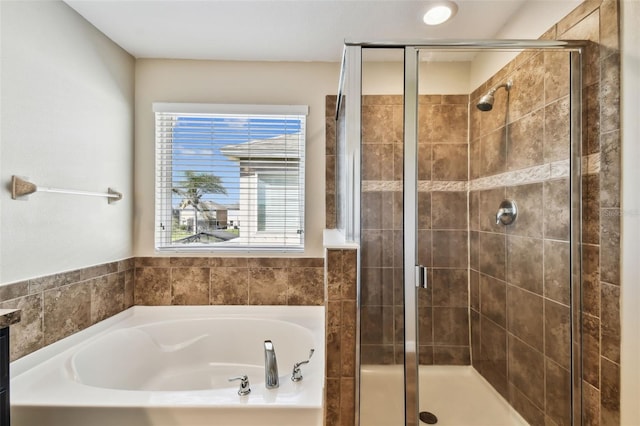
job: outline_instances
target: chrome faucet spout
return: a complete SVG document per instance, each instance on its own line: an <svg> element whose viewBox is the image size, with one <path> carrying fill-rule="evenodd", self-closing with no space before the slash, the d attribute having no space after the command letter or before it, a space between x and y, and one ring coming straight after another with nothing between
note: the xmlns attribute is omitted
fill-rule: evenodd
<svg viewBox="0 0 640 426"><path fill-rule="evenodd" d="M264 340L265 366L265 387L268 389L279 388L279 382L278 369L275 351L273 344L271 340Z"/></svg>

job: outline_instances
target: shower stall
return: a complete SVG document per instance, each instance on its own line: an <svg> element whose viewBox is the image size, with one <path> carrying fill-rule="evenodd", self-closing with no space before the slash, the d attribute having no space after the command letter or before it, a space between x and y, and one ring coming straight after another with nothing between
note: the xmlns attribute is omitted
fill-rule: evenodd
<svg viewBox="0 0 640 426"><path fill-rule="evenodd" d="M582 46L580 42L506 40L477 42L451 41L345 43L336 112L336 223L350 241L359 242L357 381L356 423L363 426L438 424L453 425L581 424L581 245Z"/></svg>

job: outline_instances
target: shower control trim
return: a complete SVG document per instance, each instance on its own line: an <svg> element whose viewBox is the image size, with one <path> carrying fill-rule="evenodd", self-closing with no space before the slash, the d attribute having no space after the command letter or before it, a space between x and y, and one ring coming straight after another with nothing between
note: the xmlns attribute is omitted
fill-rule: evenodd
<svg viewBox="0 0 640 426"><path fill-rule="evenodd" d="M416 273L416 287L424 288L428 288L428 278L427 267L420 265L416 265L415 269Z"/></svg>
<svg viewBox="0 0 640 426"><path fill-rule="evenodd" d="M516 220L518 212L516 203L512 200L503 200L500 205L497 211L496 216L496 225L502 224L505 225L510 225Z"/></svg>

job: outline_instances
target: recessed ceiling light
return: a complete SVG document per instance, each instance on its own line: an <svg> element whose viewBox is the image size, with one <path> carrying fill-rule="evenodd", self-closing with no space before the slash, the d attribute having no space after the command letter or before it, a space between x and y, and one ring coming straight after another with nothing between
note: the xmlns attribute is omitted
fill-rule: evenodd
<svg viewBox="0 0 640 426"><path fill-rule="evenodd" d="M423 20L425 24L430 25L438 25L443 23L447 21L453 17L456 13L458 8L456 3L448 1L443 1L441 2L433 3L424 15Z"/></svg>

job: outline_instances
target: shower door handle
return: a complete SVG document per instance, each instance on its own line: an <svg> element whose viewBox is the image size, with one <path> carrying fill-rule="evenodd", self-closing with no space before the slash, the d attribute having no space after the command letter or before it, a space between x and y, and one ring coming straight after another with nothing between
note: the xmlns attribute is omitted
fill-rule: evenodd
<svg viewBox="0 0 640 426"><path fill-rule="evenodd" d="M427 288L428 288L428 284L427 267L420 265L416 265L416 270L415 268L416 274L416 287Z"/></svg>

